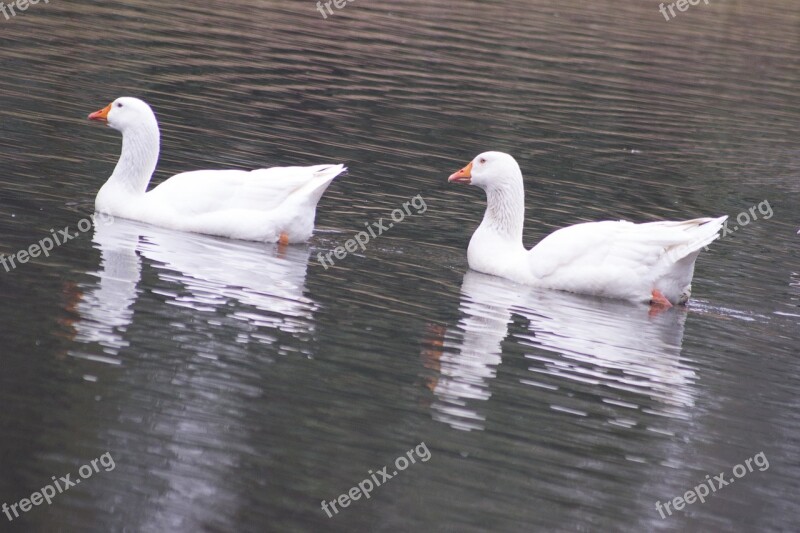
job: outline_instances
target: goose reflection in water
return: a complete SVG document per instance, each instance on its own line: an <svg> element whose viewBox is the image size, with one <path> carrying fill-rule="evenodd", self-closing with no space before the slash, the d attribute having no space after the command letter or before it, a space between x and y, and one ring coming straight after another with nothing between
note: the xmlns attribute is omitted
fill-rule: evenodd
<svg viewBox="0 0 800 533"><path fill-rule="evenodd" d="M520 286L499 278L468 270L463 279L460 310L462 317L456 327L433 326L422 356L425 367L435 375L427 382L436 399L432 406L433 417L457 429L468 430L484 429L486 405L491 396L490 385L502 360L502 344L509 336L509 328L515 315L527 322L526 328L515 327L510 338L521 346L529 363L530 376L519 380L521 386L532 386L554 391L552 409L581 415L581 406L568 391L586 384L606 405L623 410L618 419L630 420L630 411L645 409L679 416L694 404L695 371L681 363L680 356L687 311L678 307L658 314L649 313L647 306L627 302L586 297L555 291L542 291Z"/></svg>
<svg viewBox="0 0 800 533"><path fill-rule="evenodd" d="M93 240L101 255L100 270L91 274L97 277L97 281L87 286L72 287L73 297L68 298L76 320L72 325L75 340L83 344L98 344L104 355L95 355L90 358L112 360L119 350L127 346L126 332L133 320L133 307L141 291L139 285L143 268L141 256L147 259L162 281L168 282L167 288L153 289L168 304L209 312L222 312L232 318L246 322L249 327L241 328L237 342L247 342L251 340L270 342L274 338L267 332L258 330L263 327L277 330L304 338L311 336L314 330L313 313L318 307L306 294L305 283L309 251L306 245L282 246L233 241L163 229L117 218L112 225L96 225Z"/></svg>
<svg viewBox="0 0 800 533"><path fill-rule="evenodd" d="M198 531L210 524L246 513L240 478L243 458L257 456L253 428L273 421L251 406L271 394L262 386L273 367L268 364L275 353L283 353L286 336L302 342L286 342L300 352L315 339L316 303L305 295L309 248L304 245L284 246L235 241L157 228L117 218L112 225L96 226L93 240L102 257L94 281L64 287L72 339L69 355L96 363L98 379L95 415L104 421L99 430L108 449L122 452L127 459L111 482L147 486L148 490L130 496L132 503L114 514L112 530L161 531ZM92 497L106 507L115 506L117 490L105 491L97 484ZM122 372L102 372L110 365L120 365L124 358L125 366Z"/></svg>

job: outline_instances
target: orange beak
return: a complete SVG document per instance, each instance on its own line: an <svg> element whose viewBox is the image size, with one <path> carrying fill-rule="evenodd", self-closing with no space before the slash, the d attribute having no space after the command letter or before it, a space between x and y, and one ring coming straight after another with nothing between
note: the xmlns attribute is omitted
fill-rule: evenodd
<svg viewBox="0 0 800 533"><path fill-rule="evenodd" d="M469 184L471 183L471 172L473 164L471 161L469 164L457 172L453 173L448 179L448 182L453 182Z"/></svg>
<svg viewBox="0 0 800 533"><path fill-rule="evenodd" d="M107 122L107 117L112 107L111 103L104 108L88 115L88 119L91 120L98 121Z"/></svg>

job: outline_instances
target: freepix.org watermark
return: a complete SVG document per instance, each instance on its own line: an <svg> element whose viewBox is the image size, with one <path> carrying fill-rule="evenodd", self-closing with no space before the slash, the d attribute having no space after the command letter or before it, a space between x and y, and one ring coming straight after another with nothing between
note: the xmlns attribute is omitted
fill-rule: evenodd
<svg viewBox="0 0 800 533"><path fill-rule="evenodd" d="M333 500L329 502L323 500L321 504L321 509L327 514L329 518L333 518L333 513L338 514L339 512L337 505L342 508L348 507L352 501L358 500L363 496L367 499L371 498L370 494L374 489L396 476L401 471L405 470L412 464L416 463L415 455L423 462L427 462L431 457L431 453L423 441L420 444L395 459L394 464L395 470L391 474L386 471L391 467L386 466L374 473L372 469L368 471L369 476L350 489Z"/></svg>
<svg viewBox="0 0 800 533"><path fill-rule="evenodd" d="M368 231L360 231L352 238L346 241L343 246L338 246L333 250L324 255L322 252L318 253L318 260L326 270L335 264L332 255L338 260L344 259L348 254L357 251L359 247L364 251L368 243L393 227L395 223L399 223L403 221L407 215L413 215L409 207L413 207L417 210L415 214L424 214L427 210L427 206L420 193L408 201L402 204L403 209L398 208L391 211L391 222L384 223L385 218L380 218L378 222L364 223Z"/></svg>
<svg viewBox="0 0 800 533"><path fill-rule="evenodd" d="M701 0L676 0L678 1L666 5L663 3L659 4L659 10L668 22L673 19L678 15L674 12L676 7L680 13L687 11L690 6L694 6L699 4ZM706 6L709 4L709 0L702 0ZM667 11L669 11L669 16L667 12Z"/></svg>
<svg viewBox="0 0 800 533"><path fill-rule="evenodd" d="M51 251L71 240L78 237L83 233L87 232L97 225L108 225L112 224L114 220L110 214L97 213L88 218L81 219L77 224L78 232L71 232L69 225L58 231L54 229L50 229L50 235L41 239L27 248L20 250L13 254L9 255L0 255L0 263L7 273L16 268L18 264L25 264L33 258L36 258L42 255L49 257Z"/></svg>
<svg viewBox="0 0 800 533"><path fill-rule="evenodd" d="M684 509L685 505L690 505L694 503L698 500L703 504L706 497L715 492L754 471L753 466L753 462L758 468L761 473L769 468L769 462L763 451L750 458L746 459L743 463L735 465L732 469L733 477L726 478L725 471L713 477L706 475L706 479L698 485L691 489L681 496L676 497L663 504L659 501L656 502L655 506L662 519L672 515L671 505L677 511Z"/></svg>
<svg viewBox="0 0 800 533"><path fill-rule="evenodd" d="M45 4L49 4L49 0L16 0L15 2L10 2L7 4L4 2L0 2L0 11L4 16L6 21L17 15L17 13L26 11L30 6L38 4L41 1Z"/></svg>
<svg viewBox="0 0 800 533"><path fill-rule="evenodd" d="M318 1L316 5L317 9L323 17L323 19L327 19L329 15L333 15L335 12L331 7L332 4L338 10L344 9L348 4L357 1L355 0L328 0L323 3L322 1Z"/></svg>
<svg viewBox="0 0 800 533"><path fill-rule="evenodd" d="M38 506L45 502L49 505L57 494L61 494L78 484L83 480L88 479L100 471L98 464L103 467L105 472L109 472L115 469L115 463L109 451L99 457L82 466L78 470L79 478L72 480L70 473L60 477L57 481L56 476L52 476L53 483L47 485L35 492L28 498L23 498L19 502L9 505L4 502L0 508L10 522L21 516L18 509L24 513L30 511L33 506Z"/></svg>
<svg viewBox="0 0 800 533"><path fill-rule="evenodd" d="M763 200L763 201L751 207L747 210L739 213L732 228L729 225L730 220L726 220L722 230L721 238L724 238L738 230L746 226L750 223L759 219L758 212L762 215L764 220L769 220L774 216L774 212L768 200ZM757 208L758 213L755 212Z"/></svg>
<svg viewBox="0 0 800 533"><path fill-rule="evenodd" d="M720 239L725 239L732 235L752 222L759 220L759 213L763 220L769 220L774 216L774 212L768 200L764 200L737 214L734 221L727 217L721 229ZM682 253L683 247L675 248L668 252L668 256L674 256L673 259L677 261L682 257L678 254ZM704 246L705 251L709 250L709 246Z"/></svg>

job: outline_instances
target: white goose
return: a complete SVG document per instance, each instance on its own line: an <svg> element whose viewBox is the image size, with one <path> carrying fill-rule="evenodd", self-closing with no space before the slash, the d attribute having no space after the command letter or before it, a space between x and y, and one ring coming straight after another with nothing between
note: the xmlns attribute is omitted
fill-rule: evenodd
<svg viewBox="0 0 800 533"><path fill-rule="evenodd" d="M246 240L287 243L305 241L312 235L317 203L332 180L346 169L343 165L322 165L306 167L281 167L249 171L233 170L200 170L175 175L151 190L147 188L158 161L160 141L158 124L152 109L142 100L122 96L103 109L88 115L89 120L102 121L122 133L123 139L121 156L111 176L96 195L95 209L99 212L173 229Z"/></svg>
<svg viewBox="0 0 800 533"><path fill-rule="evenodd" d="M523 179L519 165L510 155L499 152L486 152L478 156L463 169L451 175L448 181L476 185L487 193L487 208L482 222L471 238L468 250L468 263L472 269L533 286L636 301L646 301L665 307L686 302L690 295L695 261L701 249L716 239L726 217L636 224L624 221L608 221L584 223L561 229L551 234L529 251L523 247L524 200Z"/></svg>

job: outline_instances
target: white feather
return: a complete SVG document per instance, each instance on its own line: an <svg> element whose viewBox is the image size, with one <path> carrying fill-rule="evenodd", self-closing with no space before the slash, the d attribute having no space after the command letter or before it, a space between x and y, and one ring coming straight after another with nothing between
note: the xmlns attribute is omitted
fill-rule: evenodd
<svg viewBox="0 0 800 533"><path fill-rule="evenodd" d="M515 160L506 153L488 152L477 156L471 166L471 183L485 189L487 193L487 209L483 221L471 239L468 251L469 266L475 270L511 279L518 282L546 288L638 301L650 301L654 290L660 291L671 303L684 303L690 295L695 261L701 249L717 238L726 217L635 224L627 221L605 221L580 224L561 229L548 236L532 249L526 252L522 243L522 228L524 220L524 198L521 172Z"/></svg>
<svg viewBox="0 0 800 533"><path fill-rule="evenodd" d="M321 165L305 167L280 167L250 171L230 170L199 170L175 175L148 192L146 190L158 160L159 146L159 131L155 116L147 103L134 98L122 97L110 105L106 120L123 134L122 154L113 174L98 193L95 204L96 211L174 229L248 240L275 242L285 233L291 243L308 240L313 231L317 203L331 181L345 170L344 165Z"/></svg>

